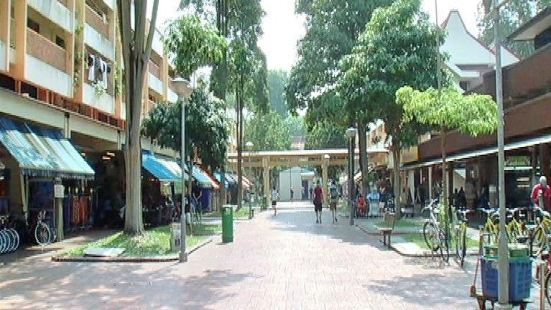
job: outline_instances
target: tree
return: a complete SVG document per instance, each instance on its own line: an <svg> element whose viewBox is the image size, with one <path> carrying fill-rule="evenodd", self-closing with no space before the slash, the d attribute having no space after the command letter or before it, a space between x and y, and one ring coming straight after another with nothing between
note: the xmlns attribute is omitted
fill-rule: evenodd
<svg viewBox="0 0 551 310"><path fill-rule="evenodd" d="M222 60L215 65L212 76L211 85L214 94L224 100L229 90L234 91L236 99L236 110L237 120L236 125L238 189L238 208L241 208L242 186L242 168L243 108L245 104L251 105L251 110L266 112L268 104L266 77L267 73L265 56L257 45L257 41L262 32L260 24L264 13L259 0L181 0L180 7L185 7L193 9L208 20L214 20L221 34L230 41L228 49ZM215 16L210 15L213 7Z"/></svg>
<svg viewBox="0 0 551 310"><path fill-rule="evenodd" d="M205 66L212 65L223 59L227 46L225 39L220 35L216 29L209 25L202 23L198 17L194 16L183 16L171 22L168 28L167 35L165 41L165 47L170 57L173 61L175 67L178 74L185 78L187 78L201 66Z"/></svg>
<svg viewBox="0 0 551 310"><path fill-rule="evenodd" d="M299 109L307 109L306 122L309 130L320 122L326 122L340 126L348 126L357 123L360 138L360 166L363 174L367 174L367 157L365 140L367 123L359 122L344 109L344 104L336 91L337 82L342 74L339 63L342 57L350 53L358 38L376 8L391 4L393 0L355 0L351 1L333 0L298 0L296 12L306 15L306 35L300 42L298 48L299 59L296 65L292 68L286 90L286 96L289 110L294 113ZM363 190L367 192L367 180L362 186Z"/></svg>
<svg viewBox="0 0 551 310"><path fill-rule="evenodd" d="M253 151L259 151L288 150L291 145L291 134L289 125L280 114L274 111L272 111L266 114L256 114L246 123L245 130L245 136L247 140L254 143Z"/></svg>
<svg viewBox="0 0 551 310"><path fill-rule="evenodd" d="M124 231L129 234L137 235L143 233L144 228L143 224L141 199L142 195L141 186L141 116L144 80L151 53L152 40L155 33L158 5L159 0L154 0L151 20L148 27L146 11L148 0L136 1L133 6L131 1L117 0L117 8L123 58L125 72L123 77L124 87L122 93L126 109L125 146L124 150L126 179L126 209Z"/></svg>
<svg viewBox="0 0 551 310"><path fill-rule="evenodd" d="M512 0L500 9L500 41L503 45L522 57L528 57L534 50L533 45L529 42L508 41L506 38L508 36L520 26L532 18L539 11L551 5L551 0ZM489 10L484 8L484 2L487 6L491 6L491 1L484 0L479 4L478 22L478 26L480 33L480 38L487 46L492 46L494 42L494 18L488 14Z"/></svg>
<svg viewBox="0 0 551 310"><path fill-rule="evenodd" d="M406 121L413 121L430 126L435 129L439 130L441 135L441 145L443 181L443 203L446 207L448 203L448 196L446 150L446 135L449 131L454 130L476 137L480 135L493 133L497 127L497 106L491 96L474 94L470 95L463 95L456 89L450 87L442 89L441 91L431 88L424 91L414 90L411 86L406 86L399 89L396 93L396 101L403 108ZM445 208L446 212L448 212L448 208Z"/></svg>
<svg viewBox="0 0 551 310"><path fill-rule="evenodd" d="M207 91L206 86L203 85L194 90L186 107L185 125L186 129L186 149L190 157L196 157L201 159L203 165L209 166L214 170L224 165L229 135L228 126L229 120L225 116L224 102L213 96ZM160 146L179 150L181 143L181 100L176 103L159 103L150 111L143 124L143 135L152 139Z"/></svg>
<svg viewBox="0 0 551 310"><path fill-rule="evenodd" d="M438 49L444 38L442 31L430 23L426 14L420 10L420 0L400 0L394 2L390 7L376 9L351 54L343 58L341 65L343 73L338 89L345 102L345 110L355 112L354 117L361 123L366 124L381 118L385 123L385 129L390 140L394 166L394 192L397 206L400 205L400 191L401 187L399 169L401 149L415 144L421 127L413 122L403 122L403 109L396 101L395 95L397 90L404 85L413 85L417 88L424 89L437 85L437 69Z"/></svg>
<svg viewBox="0 0 551 310"><path fill-rule="evenodd" d="M288 115L288 111L287 106L284 95L285 91L285 86L288 80L288 73L282 70L269 70L268 73L267 78L269 97L270 107L273 109L283 117L285 117Z"/></svg>
<svg viewBox="0 0 551 310"><path fill-rule="evenodd" d="M317 124L308 132L306 142L306 149L339 149L346 148L347 144L347 140L345 137L346 126L337 126L323 122Z"/></svg>

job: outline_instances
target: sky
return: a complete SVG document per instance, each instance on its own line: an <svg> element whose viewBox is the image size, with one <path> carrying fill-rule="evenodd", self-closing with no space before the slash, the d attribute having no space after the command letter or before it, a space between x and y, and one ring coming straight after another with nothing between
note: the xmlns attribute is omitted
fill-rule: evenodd
<svg viewBox="0 0 551 310"><path fill-rule="evenodd" d="M266 55L269 69L279 69L289 71L297 60L297 49L296 44L305 35L304 17L295 15L294 10L295 0L261 0L262 6L266 13L262 23L263 35L259 41L259 45ZM469 31L475 36L478 34L476 18L478 13L478 4L481 0L436 0L438 3L438 19L440 24L444 21L451 9L457 9L461 15ZM178 16L177 11L179 0L161 0L159 6L159 14L158 27L163 29L167 21ZM435 0L422 0L422 7L431 16L431 20L435 20Z"/></svg>

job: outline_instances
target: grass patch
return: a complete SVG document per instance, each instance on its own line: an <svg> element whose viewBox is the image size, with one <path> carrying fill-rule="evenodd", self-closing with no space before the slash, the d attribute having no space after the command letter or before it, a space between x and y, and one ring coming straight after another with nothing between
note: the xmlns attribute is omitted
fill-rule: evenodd
<svg viewBox="0 0 551 310"><path fill-rule="evenodd" d="M144 257L165 256L178 253L170 251L170 239L171 233L169 225L166 225L146 230L142 236L130 236L122 232L118 232L114 234L84 245L70 249L60 255L63 256L72 256L74 257L83 256L86 249L91 247L106 248L124 248L127 250L120 256L127 257ZM199 225L194 227L194 235L188 235L186 238L186 246L189 248L194 247L206 238L205 236L216 234L221 230L221 225Z"/></svg>
<svg viewBox="0 0 551 310"><path fill-rule="evenodd" d="M234 219L248 219L249 215L249 205L247 202L243 202L242 207L241 209L237 210L237 206L236 205L232 205L233 209L233 213ZM219 211L213 211L211 212L207 212L203 213L203 217L213 217L220 218L221 216L221 212ZM252 203L251 206L253 209L257 209L256 211L257 213L260 205L256 203Z"/></svg>
<svg viewBox="0 0 551 310"><path fill-rule="evenodd" d="M407 234L399 236L401 237L407 241L412 242L422 248L426 249L427 247L423 234ZM479 240L475 240L467 237L467 248L478 248L479 246ZM453 239L450 246L450 252L455 249L455 245Z"/></svg>
<svg viewBox="0 0 551 310"><path fill-rule="evenodd" d="M421 229L424 223L424 219L420 220L402 218L395 223L395 228L413 228L417 227ZM373 224L379 227L386 226L385 220L381 220L376 222Z"/></svg>

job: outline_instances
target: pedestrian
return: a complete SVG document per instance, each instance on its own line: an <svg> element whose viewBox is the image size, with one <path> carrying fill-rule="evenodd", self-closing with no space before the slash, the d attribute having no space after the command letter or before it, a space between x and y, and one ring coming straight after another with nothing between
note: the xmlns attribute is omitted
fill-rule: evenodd
<svg viewBox="0 0 551 310"><path fill-rule="evenodd" d="M357 202L358 208L357 213L357 217L364 217L367 215L366 202L366 201L362 194L361 193L358 195Z"/></svg>
<svg viewBox="0 0 551 310"><path fill-rule="evenodd" d="M546 211L551 212L551 187L547 184L547 180L545 176L540 176L539 183L534 186L532 190L531 197L533 203L537 206ZM540 202L540 198L543 202L542 206Z"/></svg>
<svg viewBox="0 0 551 310"><path fill-rule="evenodd" d="M377 190L374 186L371 186L372 191L368 194L368 198L370 205L370 211L369 215L372 216L379 216L380 212L380 195Z"/></svg>
<svg viewBox="0 0 551 310"><path fill-rule="evenodd" d="M333 222L334 223L338 222L337 221L336 211L339 194L337 187L334 181L333 181L330 186L330 210L332 214Z"/></svg>
<svg viewBox="0 0 551 310"><path fill-rule="evenodd" d="M276 203L277 205L277 201L279 198L279 194L275 187L274 187L272 191L271 198L272 203L272 207L274 211L274 216L277 215L277 208Z"/></svg>
<svg viewBox="0 0 551 310"><path fill-rule="evenodd" d="M320 185L320 182L318 181L316 186L314 190L314 198L313 200L314 208L316 215L316 223L317 223L321 224L322 220L321 219L322 210L323 196L323 191Z"/></svg>
<svg viewBox="0 0 551 310"><path fill-rule="evenodd" d="M311 186L309 189L309 199L313 199L313 189Z"/></svg>

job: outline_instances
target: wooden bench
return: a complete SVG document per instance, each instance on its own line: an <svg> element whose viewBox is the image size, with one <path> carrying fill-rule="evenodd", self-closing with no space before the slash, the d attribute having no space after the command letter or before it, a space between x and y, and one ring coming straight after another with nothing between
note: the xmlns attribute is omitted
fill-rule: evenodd
<svg viewBox="0 0 551 310"><path fill-rule="evenodd" d="M396 216L395 213L387 212L383 215L385 226L381 227L378 227L378 231L383 237L382 241L384 245L388 246L390 249L391 243L391 235L393 231L395 224L396 220ZM388 243L387 241L388 238Z"/></svg>
<svg viewBox="0 0 551 310"><path fill-rule="evenodd" d="M404 205L401 207L401 211L404 216L405 217L409 217L413 218L415 214L414 205Z"/></svg>

